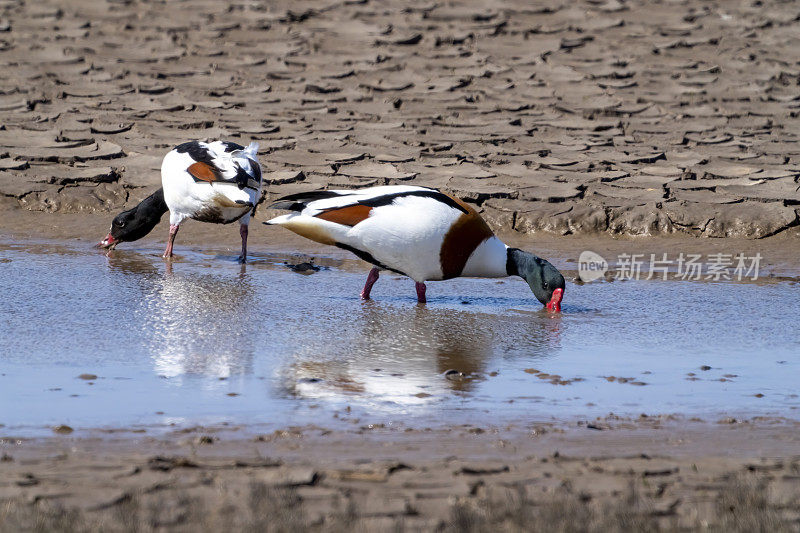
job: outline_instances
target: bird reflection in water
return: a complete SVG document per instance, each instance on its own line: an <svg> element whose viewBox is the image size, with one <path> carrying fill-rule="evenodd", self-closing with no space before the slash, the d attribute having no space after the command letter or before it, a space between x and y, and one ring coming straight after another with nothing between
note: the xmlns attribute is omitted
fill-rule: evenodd
<svg viewBox="0 0 800 533"><path fill-rule="evenodd" d="M352 318L359 327L340 330L337 339L329 332L323 333L330 341L319 351L297 354L285 375L287 387L292 394L305 397L353 400L360 397L371 402L387 402L404 405L419 405L428 403L453 391L468 394L475 392L480 382L486 379L490 366L496 366L506 355L540 357L560 346L561 318L542 312L532 319L528 316L502 316L448 309L417 306L411 308L382 305L377 302L365 302ZM525 349L520 351L517 340L524 343Z"/></svg>
<svg viewBox="0 0 800 533"><path fill-rule="evenodd" d="M255 344L253 312L253 300L256 296L244 264L236 274L198 272L196 265L174 265L159 258L127 252L107 257L109 267L125 276L124 283L136 282L143 294L139 300L138 325L150 334L149 346L156 374L170 378L191 375L224 378L252 373Z"/></svg>
<svg viewBox="0 0 800 533"><path fill-rule="evenodd" d="M160 271L155 262L157 258L153 256L130 251L121 252L114 250L110 250L104 253L108 267L113 272L131 276L130 280L144 280L153 281L150 279L160 275ZM142 285L143 288L151 285L149 283L146 285Z"/></svg>

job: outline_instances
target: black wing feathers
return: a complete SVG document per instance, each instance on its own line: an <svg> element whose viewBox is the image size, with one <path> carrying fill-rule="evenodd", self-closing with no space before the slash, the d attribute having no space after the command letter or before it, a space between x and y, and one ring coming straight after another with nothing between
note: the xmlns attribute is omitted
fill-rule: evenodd
<svg viewBox="0 0 800 533"><path fill-rule="evenodd" d="M257 183L261 183L262 176L260 167L257 162L253 161L252 159L248 159L253 173L252 175L242 168L237 161L234 163L237 171L237 173L232 180L227 180L236 183L240 190L249 185L251 179L255 180Z"/></svg>
<svg viewBox="0 0 800 533"><path fill-rule="evenodd" d="M209 150L196 141L191 141L180 144L174 150L179 153L187 153L195 161L205 163L214 167L213 160L213 156Z"/></svg>
<svg viewBox="0 0 800 533"><path fill-rule="evenodd" d="M411 196L432 198L464 213L468 213L466 209L449 196L435 189L429 189L427 190L418 190L406 191L382 195L371 198L362 199L358 199L356 203L371 207L378 207L392 204L396 198ZM279 199L274 203L270 205L270 208L297 211L302 211L308 203L315 201L341 196L343 194L333 191L323 191L314 191L292 194Z"/></svg>
<svg viewBox="0 0 800 533"><path fill-rule="evenodd" d="M222 175L222 170L216 165L214 156L210 150L196 141L189 141L176 146L175 151L179 153L187 153L196 162L204 163ZM248 173L236 162L237 174L231 179L226 181L236 183L241 190L249 185L249 179L254 179L256 182L261 183L261 169L257 162L251 159L250 163L253 170L253 176ZM225 141L221 141L224 147L226 153L244 150L244 147L236 143ZM198 180L194 175L193 177L197 182Z"/></svg>
<svg viewBox="0 0 800 533"><path fill-rule="evenodd" d="M371 207L378 207L392 204L396 198L412 196L431 198L443 203L466 214L468 211L449 196L437 190L432 189L428 190L408 191L384 195L373 198L361 200L357 203Z"/></svg>
<svg viewBox="0 0 800 533"><path fill-rule="evenodd" d="M292 194L282 197L274 203L270 205L270 208L277 209L281 209L293 211L302 211L308 203L315 201L341 196L341 194L333 191L320 190L322 191L312 191Z"/></svg>

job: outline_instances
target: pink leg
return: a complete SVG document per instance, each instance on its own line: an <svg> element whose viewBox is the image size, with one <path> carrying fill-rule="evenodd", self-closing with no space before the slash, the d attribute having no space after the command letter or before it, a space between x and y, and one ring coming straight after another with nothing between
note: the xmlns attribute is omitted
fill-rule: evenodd
<svg viewBox="0 0 800 533"><path fill-rule="evenodd" d="M369 273L364 287L361 292L360 296L362 300L369 300L371 290L374 284L379 278L379 270L377 267L373 267Z"/></svg>
<svg viewBox="0 0 800 533"><path fill-rule="evenodd" d="M419 282L415 282L416 293L417 292L418 303L426 303L426 284Z"/></svg>
<svg viewBox="0 0 800 533"><path fill-rule="evenodd" d="M241 256L237 259L241 263L246 263L247 252L248 224L240 224L240 232L242 243Z"/></svg>
<svg viewBox="0 0 800 533"><path fill-rule="evenodd" d="M168 242L163 257L166 258L171 258L173 255L173 248L174 240L179 228L179 225L170 225Z"/></svg>

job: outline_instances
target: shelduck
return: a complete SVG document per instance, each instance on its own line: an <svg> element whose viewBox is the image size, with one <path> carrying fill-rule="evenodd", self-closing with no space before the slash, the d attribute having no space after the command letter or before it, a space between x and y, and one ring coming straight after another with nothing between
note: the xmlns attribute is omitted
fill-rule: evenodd
<svg viewBox="0 0 800 533"><path fill-rule="evenodd" d="M242 247L239 262L246 262L248 229L249 220L260 197L262 182L261 169L257 158L258 144L250 143L246 148L236 143L224 141L203 142L191 141L179 145L166 155L161 166L162 187L135 207L121 213L114 218L108 236L97 245L106 248L114 248L121 242L135 241L145 236L156 226L165 212L170 211L170 225L168 241L163 257L172 258L175 237L182 222L188 218L204 222L227 224L239 220Z"/></svg>
<svg viewBox="0 0 800 533"><path fill-rule="evenodd" d="M345 249L373 265L361 294L362 299L368 299L381 270L389 270L414 279L418 301L423 304L426 300L426 281L450 279L456 277L501 277L517 275L525 280L538 300L552 311L559 311L565 285L564 276L547 261L527 252L506 245L498 239L473 207L458 199L434 189L416 186L382 186L356 190L329 190L306 192L283 197L269 207L293 212L268 220L265 224L282 226L308 239Z"/></svg>

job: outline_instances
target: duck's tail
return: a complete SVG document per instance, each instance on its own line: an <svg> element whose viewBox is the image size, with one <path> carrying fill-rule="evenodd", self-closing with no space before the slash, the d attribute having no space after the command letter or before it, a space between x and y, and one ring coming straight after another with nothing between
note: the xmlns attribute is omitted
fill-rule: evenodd
<svg viewBox="0 0 800 533"><path fill-rule="evenodd" d="M315 217L303 215L299 213L289 213L289 214L278 216L263 223L267 225L279 225L301 236L320 243L330 245L336 245L338 239L343 238L342 231L343 227L338 225Z"/></svg>
<svg viewBox="0 0 800 533"><path fill-rule="evenodd" d="M257 160L257 155L259 147L259 144L256 142L250 142L246 148L242 152L252 158Z"/></svg>
<svg viewBox="0 0 800 533"><path fill-rule="evenodd" d="M263 224L268 225L282 225L289 221L292 218L297 216L296 213L286 215L282 215L263 222Z"/></svg>
<svg viewBox="0 0 800 533"><path fill-rule="evenodd" d="M235 157L243 157L257 161L258 159L257 157L259 146L258 142L250 142L247 147L243 148L244 149L234 151L232 154Z"/></svg>

